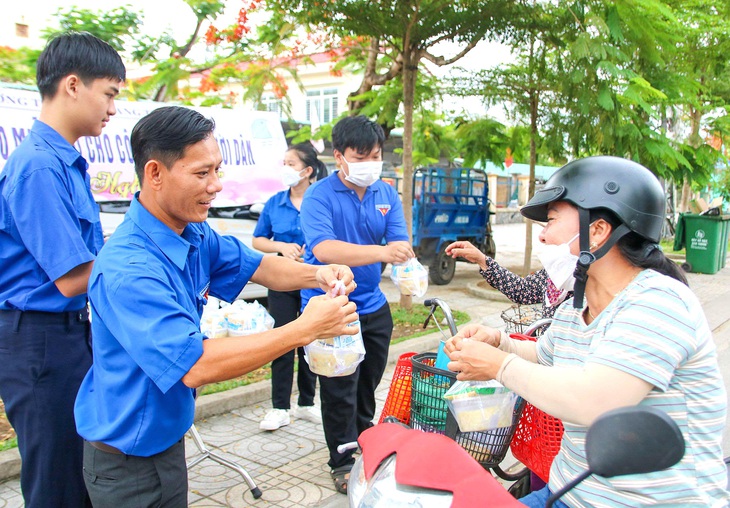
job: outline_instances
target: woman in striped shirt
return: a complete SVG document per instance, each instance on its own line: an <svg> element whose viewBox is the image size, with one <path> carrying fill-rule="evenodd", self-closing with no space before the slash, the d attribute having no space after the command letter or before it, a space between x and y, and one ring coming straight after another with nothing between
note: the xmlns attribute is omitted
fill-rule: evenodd
<svg viewBox="0 0 730 508"><path fill-rule="evenodd" d="M539 238L543 243L564 246L565 256L576 258L575 296L558 307L550 327L537 343L514 341L499 331L476 325L466 327L446 344L450 369L459 372L457 379L496 379L544 411L563 420L565 431L560 451L551 468L549 486L520 500L527 506L544 506L546 498L586 469L585 436L589 425L602 413L622 406L650 405L666 412L680 426L687 446L684 458L676 465L661 472L605 478L593 475L568 493L555 506L581 507L650 506L658 505L726 507L730 502L721 442L726 419L727 397L717 362L716 349L703 310L678 267L662 253L659 247L666 197L654 174L637 163L616 157L600 156L573 161L559 170L520 212L527 218L547 223Z"/></svg>

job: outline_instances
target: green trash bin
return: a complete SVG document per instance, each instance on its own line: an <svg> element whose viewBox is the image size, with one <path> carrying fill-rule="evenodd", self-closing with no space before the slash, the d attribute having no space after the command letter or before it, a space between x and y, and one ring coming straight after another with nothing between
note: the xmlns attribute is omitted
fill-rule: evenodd
<svg viewBox="0 0 730 508"><path fill-rule="evenodd" d="M683 214L682 218L684 222L683 235L683 243L686 249L686 263L682 266L685 270L697 273L714 274L724 267L727 255L728 231L730 224L730 216L714 216L691 214Z"/></svg>

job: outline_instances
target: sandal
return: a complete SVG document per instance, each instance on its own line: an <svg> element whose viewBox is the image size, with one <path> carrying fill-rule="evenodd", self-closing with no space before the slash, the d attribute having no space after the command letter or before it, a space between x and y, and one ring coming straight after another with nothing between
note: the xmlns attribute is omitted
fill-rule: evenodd
<svg viewBox="0 0 730 508"><path fill-rule="evenodd" d="M331 471L331 477L334 481L336 491L342 494L347 494L347 488L351 470L353 465L346 465L335 468Z"/></svg>

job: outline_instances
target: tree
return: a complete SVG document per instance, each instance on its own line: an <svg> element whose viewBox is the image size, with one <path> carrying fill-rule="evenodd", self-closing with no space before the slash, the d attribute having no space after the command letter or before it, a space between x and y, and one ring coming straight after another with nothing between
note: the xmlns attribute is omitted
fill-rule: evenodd
<svg viewBox="0 0 730 508"><path fill-rule="evenodd" d="M387 0L376 2L357 0L343 2L336 0L274 0L268 4L287 12L312 30L324 31L340 37L365 37L370 44L360 50L365 59L363 81L354 96L359 96L398 77L403 85L403 175L404 181L402 197L406 222L409 233L412 237L413 116L416 84L421 62L426 60L438 66L450 65L464 56L485 36L494 36L502 31L509 16L511 2L504 0L480 1L470 0ZM454 56L446 58L433 53L434 46L446 41L457 43L461 48ZM357 101L353 101L350 108L356 110L363 106ZM410 301L404 300L406 307L410 306Z"/></svg>

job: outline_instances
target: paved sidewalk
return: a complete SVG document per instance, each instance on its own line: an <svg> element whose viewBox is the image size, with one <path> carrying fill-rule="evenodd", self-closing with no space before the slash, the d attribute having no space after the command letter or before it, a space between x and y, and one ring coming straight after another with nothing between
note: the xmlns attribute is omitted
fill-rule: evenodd
<svg viewBox="0 0 730 508"><path fill-rule="evenodd" d="M270 406L270 383L266 381L219 394L200 397L196 414L196 426L209 449L240 465L247 470L264 494L260 499L254 500L241 476L236 472L207 459L191 469L189 476L189 505L196 507L317 507L338 508L347 506L346 497L335 492L326 464L328 455L321 425L294 419L290 425L273 432L259 431L258 424ZM475 321L497 326L503 325L499 314L511 304L494 291L486 290L478 284L482 279L473 265L458 263L455 279L447 286L430 286L426 297L437 297L447 302L452 308L467 312ZM730 264L715 275L689 274L690 285L700 299L713 331L726 381L730 379ZM524 241L524 224L496 226L497 261L516 270L521 267ZM0 452L0 480L11 478L0 484L0 508L23 506L17 474L18 468L17 451ZM400 354L407 351L421 352L435 349L441 336L437 333L395 345L391 349L391 363L376 394L380 409L386 397L395 361ZM399 301L397 291L389 278L386 270L381 285L391 303ZM189 436L185 443L189 460L193 460L199 452ZM730 436L726 435L726 455L730 455ZM532 267L539 266L535 257Z"/></svg>

